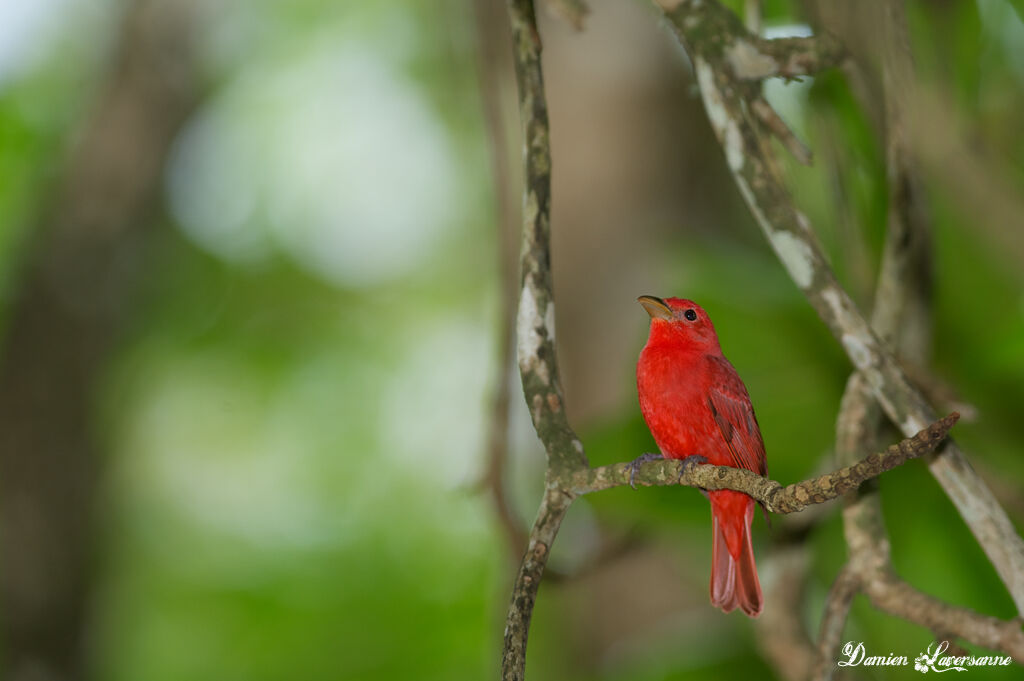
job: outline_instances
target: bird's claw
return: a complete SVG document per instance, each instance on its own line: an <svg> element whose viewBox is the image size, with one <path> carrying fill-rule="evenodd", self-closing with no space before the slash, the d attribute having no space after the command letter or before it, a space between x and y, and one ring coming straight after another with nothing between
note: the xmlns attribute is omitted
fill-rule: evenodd
<svg viewBox="0 0 1024 681"><path fill-rule="evenodd" d="M695 466L709 463L707 457L700 455L692 455L684 458L681 463L679 482L681 483L683 477Z"/></svg>
<svg viewBox="0 0 1024 681"><path fill-rule="evenodd" d="M635 475L639 467L643 464L651 461L663 459L662 454L645 453L635 459L626 466L630 472L629 481L630 486L635 490L636 488L634 482Z"/></svg>

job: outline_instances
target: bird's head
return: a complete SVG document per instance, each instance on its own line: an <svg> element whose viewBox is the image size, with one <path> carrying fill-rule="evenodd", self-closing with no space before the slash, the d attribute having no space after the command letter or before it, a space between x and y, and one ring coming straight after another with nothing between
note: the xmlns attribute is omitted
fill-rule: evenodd
<svg viewBox="0 0 1024 681"><path fill-rule="evenodd" d="M676 344L688 350L715 353L721 353L719 342L712 322L702 307L690 300L672 297L664 299L645 295L637 299L651 317L649 342Z"/></svg>

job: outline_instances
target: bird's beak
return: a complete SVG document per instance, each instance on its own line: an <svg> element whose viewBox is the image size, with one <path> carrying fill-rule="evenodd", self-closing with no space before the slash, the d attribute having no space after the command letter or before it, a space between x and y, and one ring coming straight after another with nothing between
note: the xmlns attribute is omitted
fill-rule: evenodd
<svg viewBox="0 0 1024 681"><path fill-rule="evenodd" d="M644 295L637 298L638 301L648 313L652 319L661 319L670 321L674 318L672 309L661 299L657 297Z"/></svg>

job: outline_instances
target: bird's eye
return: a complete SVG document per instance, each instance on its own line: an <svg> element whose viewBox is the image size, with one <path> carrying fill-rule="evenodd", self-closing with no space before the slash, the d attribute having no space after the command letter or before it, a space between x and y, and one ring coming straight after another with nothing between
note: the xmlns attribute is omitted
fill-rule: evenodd
<svg viewBox="0 0 1024 681"><path fill-rule="evenodd" d="M697 319L697 314L693 308L685 310L684 315L685 319L690 320L688 321L693 321Z"/></svg>

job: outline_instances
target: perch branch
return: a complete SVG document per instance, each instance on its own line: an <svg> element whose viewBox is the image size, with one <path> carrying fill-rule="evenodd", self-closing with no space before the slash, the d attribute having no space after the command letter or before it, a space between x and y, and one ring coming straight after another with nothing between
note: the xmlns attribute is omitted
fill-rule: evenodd
<svg viewBox="0 0 1024 681"><path fill-rule="evenodd" d="M945 438L960 416L954 412L932 424L915 435L889 447L885 452L873 454L853 464L808 480L786 486L745 469L704 464L689 465L679 460L655 460L638 466L633 482L644 486L678 484L710 490L730 489L745 492L764 505L769 512L784 514L800 511L809 506L831 500L857 488L861 483L910 460L934 451ZM571 473L570 490L578 495L630 484L631 463L619 463L600 467L578 470Z"/></svg>
<svg viewBox="0 0 1024 681"><path fill-rule="evenodd" d="M723 147L730 170L750 210L792 278L843 347L854 366L864 374L873 395L890 419L908 436L935 420L935 413L917 389L912 386L892 353L885 348L839 283L818 244L808 219L795 208L748 104L758 93L738 75L729 57L748 36L737 17L714 0L663 0L664 14L692 60L706 110L715 133ZM941 452L928 460L930 470L962 516L1010 592L1019 612L1024 612L1024 544L1003 509L954 442L948 442Z"/></svg>

